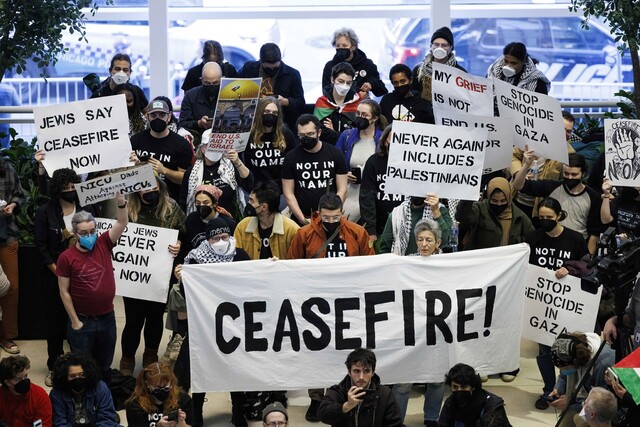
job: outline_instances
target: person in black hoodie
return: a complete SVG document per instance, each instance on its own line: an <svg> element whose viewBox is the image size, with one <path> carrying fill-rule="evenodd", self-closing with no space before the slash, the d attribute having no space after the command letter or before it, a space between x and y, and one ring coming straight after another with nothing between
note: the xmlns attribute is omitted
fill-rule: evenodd
<svg viewBox="0 0 640 427"><path fill-rule="evenodd" d="M332 68L337 64L345 61L351 64L356 72L353 84L354 88L359 92L360 98L365 99L369 97L369 92L371 92L376 96L382 96L388 92L384 83L381 79L376 65L366 55L363 51L358 48L359 40L357 36L353 30L349 28L340 28L333 33L332 46L336 48L336 53L332 60L328 61L324 67L322 77L322 86L323 88L331 84Z"/></svg>
<svg viewBox="0 0 640 427"><path fill-rule="evenodd" d="M375 373L376 355L369 349L357 348L349 354L345 363L349 372L341 382L328 389L318 408L318 417L323 423L338 427L362 426L381 427L398 427L403 426L398 406L389 387L381 385L380 377Z"/></svg>
<svg viewBox="0 0 640 427"><path fill-rule="evenodd" d="M451 368L445 378L445 383L451 387L452 393L446 400L440 414L437 425L439 427L452 427L456 426L473 427L479 425L497 427L511 427L506 413L503 399L496 395L483 389L480 377L471 366L460 363Z"/></svg>
<svg viewBox="0 0 640 427"><path fill-rule="evenodd" d="M49 186L49 192L50 200L44 203L38 210L34 219L36 244L41 254L43 265L43 287L47 310L46 314L47 322L47 349L48 355L47 364L49 373L45 379L45 385L52 387L52 373L56 359L64 353L63 342L66 336L68 317L60 296L57 277L55 276L57 259L69 246L74 244L71 222L73 215L80 210L84 210L93 214L97 213L91 205L81 207L73 184L81 182L78 176L72 169L64 168L54 171ZM46 186L46 182L42 181L41 192Z"/></svg>
<svg viewBox="0 0 640 427"><path fill-rule="evenodd" d="M189 69L185 77L185 79L181 87L184 92L189 91L188 90L202 85L201 77L203 65L209 62L215 62L219 64L222 70L223 77L237 77L237 71L233 65L224 61L224 53L221 45L218 41L212 40L208 40L203 43L202 57L201 55L202 62Z"/></svg>
<svg viewBox="0 0 640 427"><path fill-rule="evenodd" d="M260 97L272 96L277 99L284 112L284 121L290 129L295 129L295 123L298 116L302 113L305 102L304 92L299 71L292 67L285 64L281 59L281 52L279 47L274 43L265 43L260 50L260 61L249 61L245 63L238 73L238 77L243 78L251 78L262 77L262 83Z"/></svg>
<svg viewBox="0 0 640 427"><path fill-rule="evenodd" d="M390 69L389 78L394 87L394 91L383 96L380 103L381 112L386 118L389 124L395 120L435 124L432 103L422 98L419 92L412 90L413 74L408 66L404 64L396 64Z"/></svg>

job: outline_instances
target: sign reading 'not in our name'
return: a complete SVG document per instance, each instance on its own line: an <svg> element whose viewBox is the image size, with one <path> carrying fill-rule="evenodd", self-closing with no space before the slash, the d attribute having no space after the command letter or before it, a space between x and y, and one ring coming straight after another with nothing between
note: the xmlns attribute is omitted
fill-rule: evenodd
<svg viewBox="0 0 640 427"><path fill-rule="evenodd" d="M58 169L70 168L79 173L86 173L128 166L131 149L130 141L128 135L129 125L125 95L115 95L82 101L34 108L34 118L39 147L46 154L43 163L49 174Z"/></svg>

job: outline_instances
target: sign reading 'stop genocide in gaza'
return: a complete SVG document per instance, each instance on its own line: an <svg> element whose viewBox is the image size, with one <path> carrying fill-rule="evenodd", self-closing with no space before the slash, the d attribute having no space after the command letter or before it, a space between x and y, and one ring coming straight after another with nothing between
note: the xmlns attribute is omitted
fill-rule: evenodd
<svg viewBox="0 0 640 427"><path fill-rule="evenodd" d="M57 169L70 168L79 173L86 173L128 166L131 149L130 141L128 135L129 125L125 95L116 95L82 101L34 108L34 118L39 147L46 154L43 163L50 175Z"/></svg>
<svg viewBox="0 0 640 427"><path fill-rule="evenodd" d="M511 118L514 138L514 145L524 150L526 144L530 149L535 151L538 156L568 164L568 153L562 117L562 112L559 102L550 96L518 88L498 79L494 79L494 86L500 117Z"/></svg>

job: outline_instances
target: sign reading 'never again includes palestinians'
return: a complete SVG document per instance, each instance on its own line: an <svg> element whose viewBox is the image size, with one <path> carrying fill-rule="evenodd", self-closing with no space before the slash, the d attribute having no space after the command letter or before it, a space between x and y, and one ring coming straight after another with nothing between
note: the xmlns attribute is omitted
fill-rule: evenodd
<svg viewBox="0 0 640 427"><path fill-rule="evenodd" d="M529 264L527 273L525 289L525 304L523 320L523 337L539 343L551 346L556 338L561 333L569 333L575 331L592 331L596 321L602 288L600 287L595 295L582 290L579 277L567 276L561 279L557 279L553 270ZM541 258L544 254L535 254Z"/></svg>
<svg viewBox="0 0 640 427"><path fill-rule="evenodd" d="M128 136L129 124L125 95L115 95L76 102L33 108L38 144L45 154L43 163L50 176L57 169L70 168L81 174L129 166L130 162L131 144Z"/></svg>
<svg viewBox="0 0 640 427"><path fill-rule="evenodd" d="M495 95L497 100L500 117L512 118L512 131L514 135L514 144L523 150L526 145L538 155L548 159L552 159L564 163L568 163L568 153L560 103L552 97L538 93L520 89L510 84L494 78Z"/></svg>
<svg viewBox="0 0 640 427"><path fill-rule="evenodd" d="M485 153L484 148L488 134L486 128L460 128L453 132L449 126L439 126L412 122L394 121L387 169L386 192L392 194L400 194L408 196L424 196L428 193L436 193L439 197L469 200L477 200L480 189L480 178L482 173Z"/></svg>
<svg viewBox="0 0 640 427"><path fill-rule="evenodd" d="M116 283L116 295L163 303L167 301L168 289L172 271L174 257L168 252L168 245L177 243L178 237L178 230L167 229L129 222L112 253L112 258ZM116 221L102 218L96 218L96 228L99 233L108 231Z"/></svg>
<svg viewBox="0 0 640 427"><path fill-rule="evenodd" d="M503 247L425 257L402 257L390 255L321 259L185 265L182 277L188 303L192 385L194 392L310 388L330 385L344 375L344 359L353 348L364 347L374 350L378 357L377 371L386 383L439 382L450 367L459 362L473 365L481 374L508 371L518 368L523 304L524 296L522 290L529 254L529 245L522 244ZM290 375L294 371L305 375ZM291 286L303 282L305 286Z"/></svg>

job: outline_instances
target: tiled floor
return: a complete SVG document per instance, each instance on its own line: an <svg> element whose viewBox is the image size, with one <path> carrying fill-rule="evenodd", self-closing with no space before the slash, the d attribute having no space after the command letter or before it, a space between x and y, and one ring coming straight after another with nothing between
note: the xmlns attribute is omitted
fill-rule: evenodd
<svg viewBox="0 0 640 427"><path fill-rule="evenodd" d="M521 370L516 380L510 383L503 383L498 377L492 378L482 386L504 398L510 422L515 427L532 427L555 426L557 413L551 408L543 411L536 410L533 405L541 390L542 385L537 368L535 357L537 350L537 344L523 340L521 348ZM228 393L209 393L205 405L205 426L219 426L230 425L231 406ZM32 381L43 386L46 373L46 342L42 340L17 341L24 355L28 356L32 365L30 376ZM288 392L290 422L290 426L321 426L322 424L305 422L304 416L309 400L305 389ZM421 389L415 387L409 403L405 425L409 427L423 426ZM116 310L119 334L124 326L124 311L121 298L116 298ZM120 358L120 346L118 342L114 366L115 368ZM160 347L165 347L169 337L168 331ZM136 363L139 370L141 361L141 350ZM121 416L123 424L126 424L126 418L123 410ZM251 426L260 426L261 422L252 422ZM8 356L5 352L2 357Z"/></svg>

